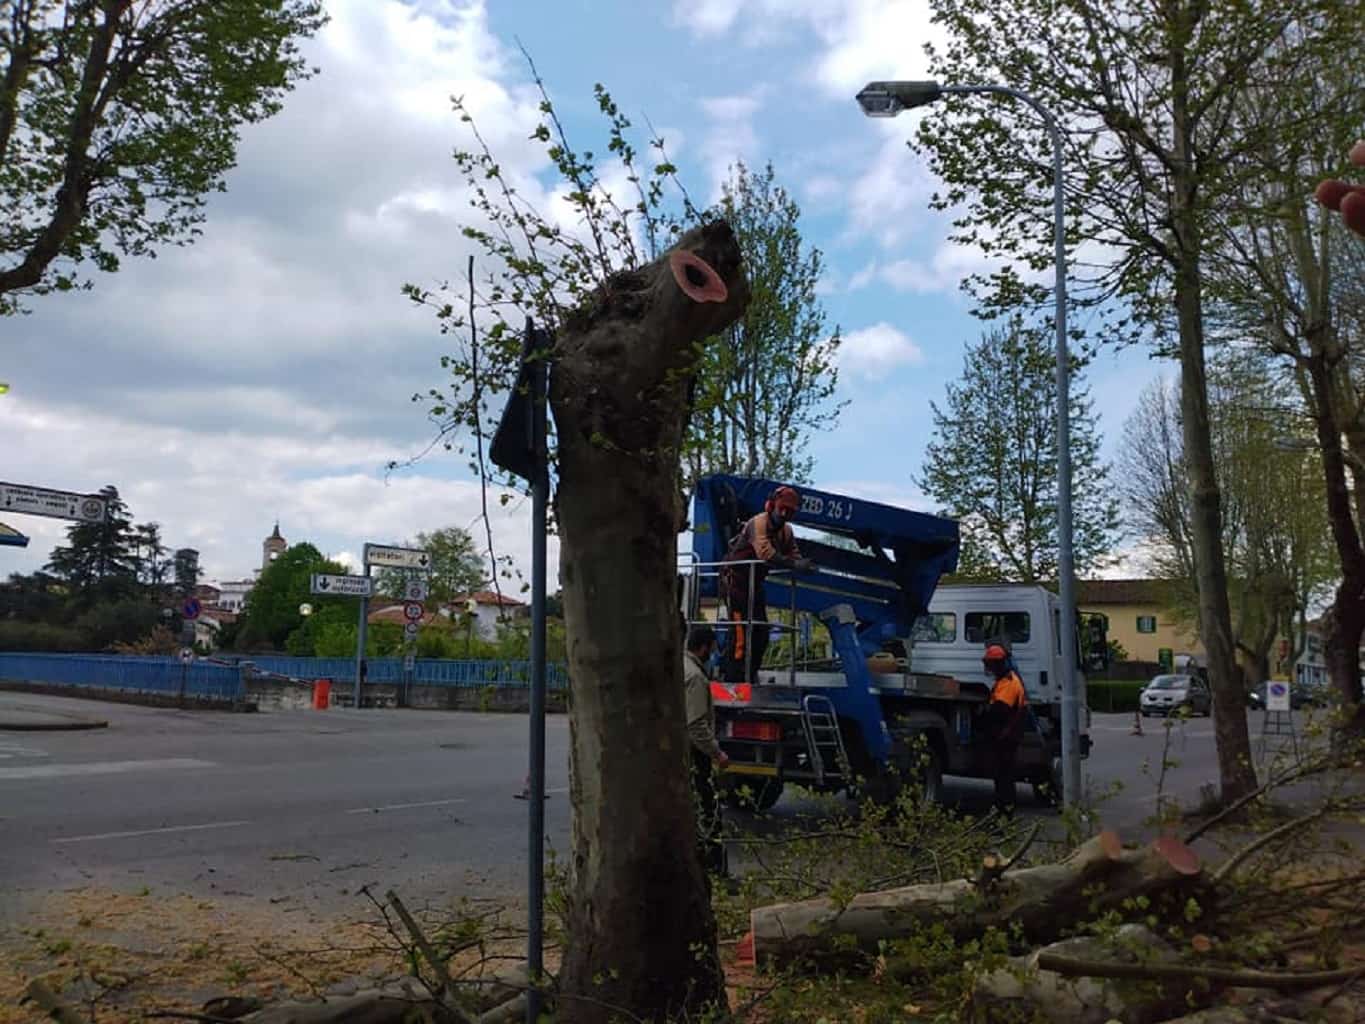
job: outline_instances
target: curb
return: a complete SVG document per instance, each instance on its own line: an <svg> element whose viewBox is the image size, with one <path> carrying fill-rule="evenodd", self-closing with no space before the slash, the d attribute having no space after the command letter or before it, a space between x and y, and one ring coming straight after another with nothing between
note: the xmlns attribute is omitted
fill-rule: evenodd
<svg viewBox="0 0 1365 1024"><path fill-rule="evenodd" d="M31 732L78 731L105 728L110 724L105 720L81 719L73 719L65 722L50 722L24 723L0 720L0 731Z"/></svg>

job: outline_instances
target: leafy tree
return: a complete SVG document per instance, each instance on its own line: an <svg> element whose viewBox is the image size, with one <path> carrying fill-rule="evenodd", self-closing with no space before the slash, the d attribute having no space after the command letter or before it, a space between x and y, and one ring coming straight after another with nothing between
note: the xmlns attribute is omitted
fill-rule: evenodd
<svg viewBox="0 0 1365 1024"><path fill-rule="evenodd" d="M455 525L426 533L418 533L415 540L406 542L405 546L429 551L431 558L429 573L429 602L436 607L447 605L457 597L479 590L488 583L488 573L482 555L477 551L472 537L468 531ZM380 573L376 583L379 593L396 598L401 597L408 574L401 570L386 569Z"/></svg>
<svg viewBox="0 0 1365 1024"><path fill-rule="evenodd" d="M100 523L75 522L67 529L67 545L54 548L46 568L67 584L77 604L88 606L98 600L130 595L138 590L137 536L126 506L119 497L117 489L110 484L99 492L106 503L106 519Z"/></svg>
<svg viewBox="0 0 1365 1024"><path fill-rule="evenodd" d="M840 339L837 326L831 333L816 288L823 269L822 252L802 242L799 205L777 181L772 164L755 174L740 162L732 170L714 215L730 223L742 253L752 297L743 317L721 334L704 342L695 375L693 405L684 449L690 484L707 473L724 472L796 481L807 481L813 460L806 454L810 432L833 429L841 407L833 402L838 380L836 357Z"/></svg>
<svg viewBox="0 0 1365 1024"><path fill-rule="evenodd" d="M931 77L950 82L1005 82L1029 94L1057 117L1065 148L1069 251L1086 244L1086 256L1071 260L1076 297L1111 323L1102 333L1118 340L1147 335L1180 358L1183 447L1192 502L1191 539L1195 548L1201 626L1213 691L1222 798L1231 801L1254 790L1256 781L1235 657L1221 528L1221 499L1211 442L1205 359L1205 276L1214 221L1243 180L1261 173L1255 158L1268 139L1280 135L1304 138L1317 129L1293 104L1268 97L1283 87L1296 96L1324 60L1341 61L1340 40L1359 34L1358 9L1335 0L1248 0L1240 3L1176 0L1156 5L1129 0L931 0L933 15L950 40L944 49L930 48ZM1000 98L961 100L954 97L923 120L918 141L949 188L935 199L941 209L959 206L955 239L978 246L1006 263L971 282L988 312L1046 300L1046 291L1027 276L1052 265L1051 149L1044 126L1029 108L1013 103L1002 117Z"/></svg>
<svg viewBox="0 0 1365 1024"><path fill-rule="evenodd" d="M1223 500L1223 544L1228 556L1230 600L1238 661L1245 684L1254 686L1269 676L1269 655L1279 636L1305 636L1304 621L1335 573L1321 497L1321 482L1312 471L1312 456L1302 451L1287 451L1276 443L1301 416L1292 388L1263 354L1245 350L1225 353L1211 364L1210 390L1214 448ZM1148 386L1127 423L1117 465L1129 528L1146 543L1155 574L1172 582L1175 611L1199 627L1194 546L1190 542L1190 499L1184 480L1179 403L1176 388L1163 380Z"/></svg>
<svg viewBox="0 0 1365 1024"><path fill-rule="evenodd" d="M1057 466L1055 359L1048 332L1027 325L1016 315L1005 328L992 329L967 350L960 382L948 385L946 406L932 405L935 432L928 447L920 486L960 523L962 538L961 574L964 578L1047 584L1057 580ZM1075 565L1080 575L1103 567L1110 556L1119 513L1099 453L1100 441L1092 405L1082 388L1073 386L1070 394Z"/></svg>
<svg viewBox="0 0 1365 1024"><path fill-rule="evenodd" d="M1264 83L1258 102L1291 108L1312 131L1267 134L1256 157L1259 176L1244 183L1226 207L1212 253L1210 283L1216 311L1234 338L1253 342L1284 366L1304 415L1283 425L1282 435L1320 453L1321 486L1309 488L1325 508L1336 557L1337 583L1331 605L1323 616L1324 656L1334 689L1356 716L1342 725L1365 730L1365 694L1362 690L1359 652L1365 629L1365 546L1361 497L1365 472L1365 251L1336 215L1323 209L1308 194L1309 185L1342 172L1346 154L1365 120L1365 82L1357 64L1326 54L1294 81Z"/></svg>
<svg viewBox="0 0 1365 1024"><path fill-rule="evenodd" d="M58 577L42 571L26 574L12 573L7 582L0 586L0 620L14 620L30 622L55 624L62 621L69 590Z"/></svg>
<svg viewBox="0 0 1365 1024"><path fill-rule="evenodd" d="M88 261L104 272L118 270L120 255L152 255L159 246L189 243L198 233L207 193L224 190L224 175L234 165L239 128L277 113L283 94L311 73L297 46L324 23L320 2L307 0L0 0L0 209L0 315L17 310L21 293L39 294L80 286L79 265Z"/></svg>
<svg viewBox="0 0 1365 1024"><path fill-rule="evenodd" d="M304 617L299 611L301 604L312 604L316 614L322 614L330 605L341 604L354 610L354 604L349 599L310 594L310 576L315 573L344 573L344 568L335 562L325 559L315 546L305 542L290 547L263 570L247 597L238 638L238 647L249 650L262 645L277 649L283 648L291 635L303 625Z"/></svg>
<svg viewBox="0 0 1365 1024"><path fill-rule="evenodd" d="M160 523L150 522L134 526L135 544L135 555L140 582L149 587L158 588L164 583L169 566L166 556L168 550L162 542Z"/></svg>
<svg viewBox="0 0 1365 1024"><path fill-rule="evenodd" d="M182 548L175 551L173 557L173 573L175 590L182 596L190 596L198 584L202 574L199 559L199 551L189 548Z"/></svg>

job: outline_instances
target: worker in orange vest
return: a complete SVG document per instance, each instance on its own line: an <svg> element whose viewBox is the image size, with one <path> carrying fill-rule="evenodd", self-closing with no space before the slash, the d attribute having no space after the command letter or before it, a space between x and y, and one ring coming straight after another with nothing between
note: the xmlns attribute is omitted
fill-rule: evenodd
<svg viewBox="0 0 1365 1024"><path fill-rule="evenodd" d="M770 567L809 571L814 563L801 556L791 525L800 505L800 496L794 488L784 485L776 488L766 501L764 510L747 521L741 531L731 542L724 561L759 563L755 565L740 564L722 570L722 583L732 625L730 640L722 668L723 679L729 683L755 682L769 639L766 601L763 586Z"/></svg>
<svg viewBox="0 0 1365 1024"><path fill-rule="evenodd" d="M991 742L990 756L995 788L995 805L1000 812L1008 815L1014 812L1016 804L1016 766L1019 743L1027 715L1028 702L1024 685L1014 668L1008 651L1002 644L989 644L983 656L983 665L994 681L982 723L983 730Z"/></svg>

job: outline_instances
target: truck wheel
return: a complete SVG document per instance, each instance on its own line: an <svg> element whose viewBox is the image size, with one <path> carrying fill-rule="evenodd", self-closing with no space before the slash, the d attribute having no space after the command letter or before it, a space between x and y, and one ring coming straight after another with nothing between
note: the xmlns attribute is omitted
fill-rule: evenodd
<svg viewBox="0 0 1365 1024"><path fill-rule="evenodd" d="M1062 803L1063 783L1060 759L1054 759L1051 766L1051 772L1049 776L1039 779L1032 780L1032 786L1034 797L1040 804L1050 807L1057 807Z"/></svg>
<svg viewBox="0 0 1365 1024"><path fill-rule="evenodd" d="M758 777L745 780L730 778L723 783L721 793L726 806L733 810L756 812L764 812L770 810L779 800L785 787L782 779L770 777Z"/></svg>
<svg viewBox="0 0 1365 1024"><path fill-rule="evenodd" d="M913 743L914 737L898 738L893 748L888 768L877 772L864 786L864 794L876 803L884 805L894 804L903 791L910 790L925 802L940 802L943 794L943 759L938 749L925 733L924 745Z"/></svg>

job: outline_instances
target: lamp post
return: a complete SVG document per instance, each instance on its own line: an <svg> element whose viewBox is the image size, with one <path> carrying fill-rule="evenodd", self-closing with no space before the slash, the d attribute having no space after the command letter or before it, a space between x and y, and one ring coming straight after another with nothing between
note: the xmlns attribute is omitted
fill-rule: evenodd
<svg viewBox="0 0 1365 1024"><path fill-rule="evenodd" d="M1064 186L1062 168L1062 138L1055 116L1031 95L1007 86L990 84L945 85L932 81L872 81L856 97L864 113L870 117L893 117L909 109L933 103L948 95L991 94L1008 96L1026 104L1042 117L1053 146L1055 315L1057 414L1058 546L1059 597L1061 605L1059 628L1063 668L1062 689L1062 739L1063 797L1068 807L1078 803L1081 795L1080 747L1080 713L1076 659L1077 655L1073 536L1069 401L1069 358L1066 328L1066 263L1064 225Z"/></svg>
<svg viewBox="0 0 1365 1024"><path fill-rule="evenodd" d="M1272 439L1272 446L1280 451L1293 452L1306 452L1321 453L1321 448L1317 442L1308 438L1285 436ZM1365 461L1345 447L1340 447L1341 458L1356 471L1365 473Z"/></svg>

